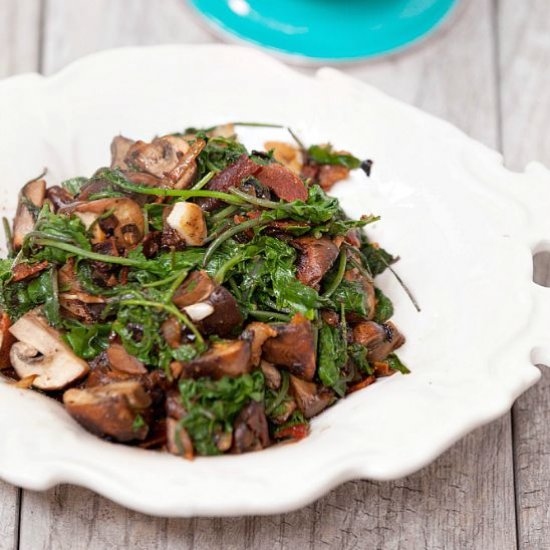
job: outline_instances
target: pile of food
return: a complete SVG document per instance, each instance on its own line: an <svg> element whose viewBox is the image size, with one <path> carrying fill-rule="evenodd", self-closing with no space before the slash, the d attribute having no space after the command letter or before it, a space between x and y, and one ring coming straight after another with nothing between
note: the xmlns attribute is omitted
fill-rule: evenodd
<svg viewBox="0 0 550 550"><path fill-rule="evenodd" d="M112 145L112 163L89 178L78 177L48 188L43 175L23 186L12 230L7 223L9 258L0 261L0 369L20 387L33 388L62 401L67 411L86 429L107 439L148 448L164 449L184 457L255 451L284 440L297 440L307 436L309 420L344 396L395 372L408 372L394 352L405 340L389 319L393 313L392 303L372 281L396 259L366 237L362 228L378 218L347 219L337 200L324 192L355 168L370 172L371 163L324 145L305 146L296 138L297 143L266 142L264 151L248 151L237 139L233 124L154 138L150 143L115 136Z"/></svg>

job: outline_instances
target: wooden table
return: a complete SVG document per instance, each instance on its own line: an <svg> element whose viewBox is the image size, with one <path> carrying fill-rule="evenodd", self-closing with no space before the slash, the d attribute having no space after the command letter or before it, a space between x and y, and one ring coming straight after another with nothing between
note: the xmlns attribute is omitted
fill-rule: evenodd
<svg viewBox="0 0 550 550"><path fill-rule="evenodd" d="M84 549L261 548L432 549L550 549L550 372L545 368L542 381L518 401L510 414L468 436L423 471L395 483L349 482L309 507L291 514L253 518L169 520L144 516L124 509L84 489L65 485L40 494L0 483L0 549ZM517 169L533 158L550 164L550 0L463 0L458 12L446 29L403 55L347 67L345 71L421 108L445 118L488 145L503 151L506 164ZM79 56L101 49L126 45L187 42L209 42L215 40L179 0L0 0L0 77L33 70L51 74ZM537 264L537 278L550 284L548 261Z"/></svg>

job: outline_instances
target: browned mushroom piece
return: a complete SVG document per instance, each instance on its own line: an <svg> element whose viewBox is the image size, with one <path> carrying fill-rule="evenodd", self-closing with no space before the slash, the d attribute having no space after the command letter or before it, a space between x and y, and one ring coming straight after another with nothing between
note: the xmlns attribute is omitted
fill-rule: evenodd
<svg viewBox="0 0 550 550"><path fill-rule="evenodd" d="M250 372L250 346L249 342L242 340L226 340L224 341L214 342L206 352L187 363L182 363L182 367L181 378L198 378L207 377L218 380L225 376L236 377Z"/></svg>
<svg viewBox="0 0 550 550"><path fill-rule="evenodd" d="M167 136L163 139L171 141L177 149L181 142L185 143L188 147L186 151L181 153L178 164L168 173L166 173L166 177L171 181L175 189L184 189L189 187L193 182L197 176L198 168L196 160L206 145L206 142L202 139L195 139L192 143L188 144L182 138L173 136Z"/></svg>
<svg viewBox="0 0 550 550"><path fill-rule="evenodd" d="M402 346L405 342L405 338L398 330L394 324L390 322L380 325L372 321L368 321L360 323L353 328L353 341L366 347L368 351L367 358L369 361L376 362L382 361L392 352Z"/></svg>
<svg viewBox="0 0 550 550"><path fill-rule="evenodd" d="M242 409L234 422L233 441L232 452L238 454L247 452L258 451L270 445L269 431L263 403L252 401Z"/></svg>
<svg viewBox="0 0 550 550"><path fill-rule="evenodd" d="M166 419L166 435L167 439L166 444L166 450L172 454L191 460L194 456L194 450L192 441L186 429L175 419L170 417Z"/></svg>
<svg viewBox="0 0 550 550"><path fill-rule="evenodd" d="M180 392L174 388L170 388L166 393L165 408L167 416L178 420L182 419L187 413L183 406Z"/></svg>
<svg viewBox="0 0 550 550"><path fill-rule="evenodd" d="M54 212L57 212L61 208L65 207L74 202L74 197L64 188L60 186L51 186L46 191L46 198L49 200L53 207Z"/></svg>
<svg viewBox="0 0 550 550"><path fill-rule="evenodd" d="M306 380L311 381L315 375L316 365L316 361L313 328L310 321L300 314L296 314L289 324L274 325L277 332L277 336L266 341L263 347L263 357L268 361L286 369L292 374Z"/></svg>
<svg viewBox="0 0 550 550"><path fill-rule="evenodd" d="M22 246L25 236L33 230L35 223L35 217L28 204L32 205L38 209L43 206L46 194L46 182L42 179L37 179L29 182L22 188L19 194L19 202L14 220L13 233L13 247L17 250Z"/></svg>
<svg viewBox="0 0 550 550"><path fill-rule="evenodd" d="M204 334L216 334L222 337L230 336L243 320L238 304L233 295L224 287L218 284L204 271L195 271L189 275L183 284L176 291L173 298L173 302L184 311Z"/></svg>
<svg viewBox="0 0 550 550"><path fill-rule="evenodd" d="M90 431L98 435L111 437L122 442L145 439L148 432L148 426L143 422L135 422L151 405L151 399L140 383L134 380L129 380L83 389L68 389L63 396L63 401L68 412L81 424Z"/></svg>
<svg viewBox="0 0 550 550"><path fill-rule="evenodd" d="M92 228L93 235L92 243L100 243L104 241L112 234L118 247L123 248L133 247L142 240L145 226L143 212L139 205L134 200L124 197L117 197L94 200L89 202L79 202L61 210L64 212L77 215L82 221L87 229Z"/></svg>
<svg viewBox="0 0 550 550"><path fill-rule="evenodd" d="M264 144L264 149L267 151L273 150L273 155L276 160L298 175L301 173L303 160L301 151L295 146L285 142L269 141Z"/></svg>
<svg viewBox="0 0 550 550"><path fill-rule="evenodd" d="M130 148L134 143L135 141L120 135L114 137L111 143L111 168L117 168L121 170L126 170L128 167L125 161L126 156Z"/></svg>
<svg viewBox="0 0 550 550"><path fill-rule="evenodd" d="M11 367L10 358L10 351L12 346L16 340L9 330L11 325L11 321L9 317L6 313L2 313L0 317L0 370L9 368Z"/></svg>
<svg viewBox="0 0 550 550"><path fill-rule="evenodd" d="M376 311L376 301L375 288L373 282L369 281L370 280L358 271L355 267L351 269L347 270L344 276L345 280L352 282L358 282L361 286L363 290L363 300L365 308L367 320L371 320L374 316ZM352 323L364 320L365 318L354 312L346 313L347 320Z"/></svg>
<svg viewBox="0 0 550 550"><path fill-rule="evenodd" d="M182 285L178 288L174 294L173 301L179 308L183 308L193 304L206 301L216 287L215 281L204 271L194 271L187 277Z"/></svg>
<svg viewBox="0 0 550 550"><path fill-rule="evenodd" d="M89 366L85 361L77 357L62 339L60 334L50 326L39 310L32 310L22 317L9 328L10 332L19 341L12 345L10 353L10 362L19 377L23 378L33 375L37 375L32 384L36 388L48 391L63 389L89 372Z"/></svg>
<svg viewBox="0 0 550 550"><path fill-rule="evenodd" d="M156 138L150 143L139 141L130 144L122 161L124 168L130 168L139 172L145 172L161 180L164 184L168 183L170 187L181 189L188 187L196 177L197 169L196 159L206 144L203 139L195 139L192 143L188 143L182 136L168 135Z"/></svg>
<svg viewBox="0 0 550 550"><path fill-rule="evenodd" d="M315 383L302 380L290 374L290 393L294 398L299 409L303 413L305 418L310 418L318 414L332 403L335 399L334 393L328 389L323 387L318 387Z"/></svg>
<svg viewBox="0 0 550 550"><path fill-rule="evenodd" d="M304 284L319 289L319 283L338 257L339 253L339 248L331 239L324 237L317 239L313 237L301 237L292 241L291 244L298 249L300 253L297 261L297 278Z"/></svg>
<svg viewBox="0 0 550 550"><path fill-rule="evenodd" d="M277 331L268 324L260 322L253 322L248 324L242 334L241 338L249 341L251 345L251 365L257 367L260 363L263 344L270 338L277 337Z"/></svg>
<svg viewBox="0 0 550 550"><path fill-rule="evenodd" d="M146 374L148 372L143 362L128 353L122 344L114 342L109 345L106 351L109 362L112 369L134 375Z"/></svg>
<svg viewBox="0 0 550 550"><path fill-rule="evenodd" d="M282 376L280 371L271 363L262 359L260 363L260 368L264 376L266 385L269 389L274 390L278 390L281 386L282 380Z"/></svg>
<svg viewBox="0 0 550 550"><path fill-rule="evenodd" d="M348 178L350 171L348 167L337 165L322 165L319 169L318 175L317 176L319 184L325 191L329 191L336 182L343 180Z"/></svg>
<svg viewBox="0 0 550 550"><path fill-rule="evenodd" d="M163 337L169 346L173 349L180 347L182 341L181 326L178 320L174 317L170 317L164 321L161 326L161 332Z"/></svg>

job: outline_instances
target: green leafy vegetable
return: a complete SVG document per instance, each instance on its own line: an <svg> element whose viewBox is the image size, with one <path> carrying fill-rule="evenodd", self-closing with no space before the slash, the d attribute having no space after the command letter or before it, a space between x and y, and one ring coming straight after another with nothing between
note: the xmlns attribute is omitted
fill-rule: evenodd
<svg viewBox="0 0 550 550"><path fill-rule="evenodd" d="M63 334L63 338L77 355L83 359L90 360L94 358L108 347L109 343L109 336L111 332L111 325L98 323L94 324L85 324L73 319L65 319L62 326L66 330Z"/></svg>
<svg viewBox="0 0 550 550"><path fill-rule="evenodd" d="M378 323L382 324L389 320L393 316L394 310L392 301L378 288L375 288L375 294L377 303L374 320Z"/></svg>
<svg viewBox="0 0 550 550"><path fill-rule="evenodd" d="M308 157L317 164L324 165L339 165L351 169L358 169L361 165L361 161L349 153L335 152L330 144L324 146L318 145L312 145L308 150Z"/></svg>
<svg viewBox="0 0 550 550"><path fill-rule="evenodd" d="M386 361L391 368L400 372L403 374L410 374L410 370L404 365L396 354L392 353L386 358L385 363Z"/></svg>
<svg viewBox="0 0 550 550"><path fill-rule="evenodd" d="M346 343L340 330L325 323L324 322L319 331L318 368L318 374L321 381L324 385L333 389L338 395L344 396L346 388L346 381L343 375L342 370L346 363L347 357Z"/></svg>
<svg viewBox="0 0 550 550"><path fill-rule="evenodd" d="M214 437L219 434L233 432L233 422L240 410L251 400L262 402L264 398L264 377L260 370L234 378L225 377L217 381L206 379L192 380L188 379L180 381L179 387L183 406L187 413L180 423L187 430L198 453L202 455L213 455L221 454L215 443Z"/></svg>

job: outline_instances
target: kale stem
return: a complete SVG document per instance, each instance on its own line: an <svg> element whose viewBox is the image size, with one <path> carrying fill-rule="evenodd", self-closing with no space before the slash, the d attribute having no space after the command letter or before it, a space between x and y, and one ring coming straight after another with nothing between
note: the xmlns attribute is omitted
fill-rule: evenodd
<svg viewBox="0 0 550 550"><path fill-rule="evenodd" d="M9 256L12 256L14 251L13 244L11 228L8 220L6 217L2 217L2 222L5 235L7 251Z"/></svg>
<svg viewBox="0 0 550 550"><path fill-rule="evenodd" d="M164 302L167 303L171 302L173 296L177 289L183 282L187 278L189 271L187 270L182 270L177 276L172 284L166 293L164 298Z"/></svg>
<svg viewBox="0 0 550 550"><path fill-rule="evenodd" d="M223 284L226 275L229 270L236 265L241 262L245 257L241 254L237 254L235 257L231 258L222 265L216 273L214 278L217 283Z"/></svg>
<svg viewBox="0 0 550 550"><path fill-rule="evenodd" d="M196 191L201 189L219 172L215 171L212 171L208 173L202 178L193 186L192 186L191 190Z"/></svg>
<svg viewBox="0 0 550 550"><path fill-rule="evenodd" d="M249 311L249 316L253 317L259 320L264 321L279 320L277 321L289 322L292 316L283 314L270 311L257 310Z"/></svg>
<svg viewBox="0 0 550 550"><path fill-rule="evenodd" d="M145 288L152 288L165 285L166 284L176 279L180 276L180 272L177 273L163 279L148 283L143 284L141 285Z"/></svg>
<svg viewBox="0 0 550 550"><path fill-rule="evenodd" d="M346 252L342 250L339 256L339 260L338 269L335 277L325 291L322 296L325 298L329 298L336 290L342 281L345 273L347 261Z"/></svg>
<svg viewBox="0 0 550 550"><path fill-rule="evenodd" d="M229 229L220 235L211 243L206 252L203 261L203 266L206 266L219 246L228 239L239 233L263 224L267 224L268 222L259 217L260 218L255 218L241 224L235 226Z"/></svg>
<svg viewBox="0 0 550 550"><path fill-rule="evenodd" d="M270 201L265 199L260 199L240 190L234 188L230 188L229 191L231 194L235 195L249 203L254 205L272 209L282 208L286 207L290 203Z"/></svg>
<svg viewBox="0 0 550 550"><path fill-rule="evenodd" d="M137 299L129 299L118 302L122 305L139 306L156 308L164 310L176 317L179 320L193 333L201 349L205 349L206 345L202 336L194 324L189 319L189 318L180 311L172 304L167 304L159 302Z"/></svg>
<svg viewBox="0 0 550 550"><path fill-rule="evenodd" d="M213 222L217 222L218 221L226 218L230 216L234 213L239 209L239 207L235 205L230 205L209 217L211 218L208 219Z"/></svg>
<svg viewBox="0 0 550 550"><path fill-rule="evenodd" d="M281 371L282 379L281 387L276 397L269 407L265 411L267 416L274 412L277 408L283 402L286 397L288 393L289 385L289 374L285 371Z"/></svg>
<svg viewBox="0 0 550 550"><path fill-rule="evenodd" d="M41 246L55 248L92 260L132 267L144 268L144 262L142 261L128 258L111 256L97 253L83 249L68 243L60 242L50 239L45 239L41 238L34 241L34 244Z"/></svg>
<svg viewBox="0 0 550 550"><path fill-rule="evenodd" d="M175 189L155 187L133 184L121 177L112 182L126 190L142 194L166 197L178 197L184 199L203 197L219 199L230 204L242 205L243 201L228 193L199 189L195 189L181 190Z"/></svg>

